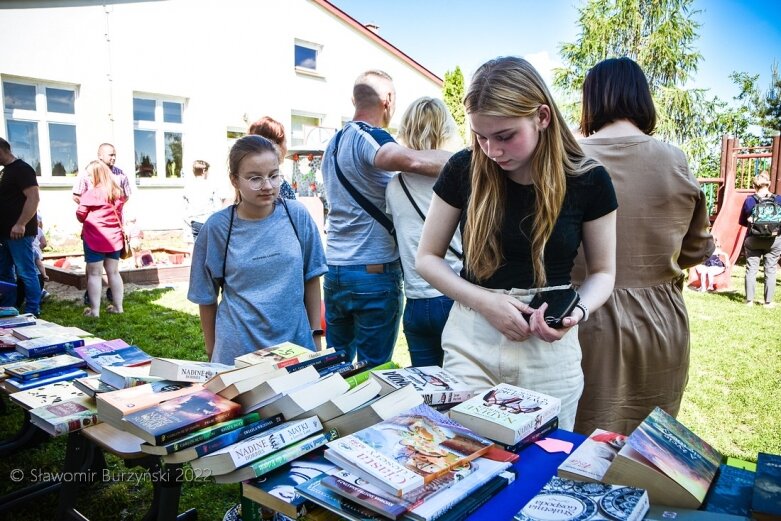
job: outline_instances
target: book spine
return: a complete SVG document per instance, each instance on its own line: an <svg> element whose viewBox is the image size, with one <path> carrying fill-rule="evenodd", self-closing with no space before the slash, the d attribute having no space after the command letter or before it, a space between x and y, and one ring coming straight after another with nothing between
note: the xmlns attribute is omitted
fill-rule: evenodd
<svg viewBox="0 0 781 521"><path fill-rule="evenodd" d="M313 351L310 353L304 354L285 359L275 363L270 366L275 369L288 368L291 366L295 365L319 358L323 355L319 352Z"/></svg>
<svg viewBox="0 0 781 521"><path fill-rule="evenodd" d="M16 350L22 354L30 358L37 358L51 355L62 354L66 352L65 344L59 344L47 346L33 347L27 348L17 344Z"/></svg>
<svg viewBox="0 0 781 521"><path fill-rule="evenodd" d="M55 435L61 435L76 431L88 426L98 423L97 413L93 411L92 414L86 416L74 417L68 418L54 426Z"/></svg>
<svg viewBox="0 0 781 521"><path fill-rule="evenodd" d="M449 505L440 511L429 520L431 521L452 521L465 519L486 503L492 498L501 490L509 485L511 480L506 477L501 475L497 475L490 480L483 486L479 488L473 493L454 504Z"/></svg>
<svg viewBox="0 0 781 521"><path fill-rule="evenodd" d="M354 376L368 369L368 361L364 360L360 361L357 361L352 364L352 369L344 371L340 374L345 378Z"/></svg>
<svg viewBox="0 0 781 521"><path fill-rule="evenodd" d="M296 372L312 365L318 371L326 367L337 364L342 363L346 361L346 354L343 350L338 352L318 358L313 359L286 367L289 373Z"/></svg>
<svg viewBox="0 0 781 521"><path fill-rule="evenodd" d="M201 383L205 382L216 375L219 372L216 370L208 369L198 366L181 366L177 368L176 381L184 382Z"/></svg>
<svg viewBox="0 0 781 521"><path fill-rule="evenodd" d="M189 448L229 432L239 429L244 426L260 421L260 417L258 413L252 413L242 417L224 422L215 428L208 428L195 432L184 438L178 439L164 446L167 454L170 454L177 451Z"/></svg>
<svg viewBox="0 0 781 521"><path fill-rule="evenodd" d="M359 385L369 379L373 371L378 371L388 369L396 369L400 367L393 360L357 374L346 378L345 379L350 386L351 389Z"/></svg>
<svg viewBox="0 0 781 521"><path fill-rule="evenodd" d="M474 395L471 391L439 391L437 392L422 392L421 395L423 398L425 404L433 407L434 406L460 403L469 399Z"/></svg>
<svg viewBox="0 0 781 521"><path fill-rule="evenodd" d="M305 420L292 422L284 425L282 429L272 431L263 436L254 436L248 439L243 443L231 446L229 453L236 467L243 466L293 443L299 441L317 431L323 429L318 417L312 417Z"/></svg>
<svg viewBox="0 0 781 521"><path fill-rule="evenodd" d="M549 434L558 429L558 418L557 416L552 419L514 445L501 445L508 450L517 453L534 443L544 438Z"/></svg>
<svg viewBox="0 0 781 521"><path fill-rule="evenodd" d="M318 370L318 375L319 374L321 378L327 376L338 373L340 374L346 371L353 369L355 364L347 362L343 362L338 364L326 367L322 369Z"/></svg>
<svg viewBox="0 0 781 521"><path fill-rule="evenodd" d="M159 445L167 441L206 427L231 419L235 414L234 410L226 410L212 417L204 419L188 425L183 426L170 432L155 435L155 445Z"/></svg>
<svg viewBox="0 0 781 521"><path fill-rule="evenodd" d="M546 410L540 411L541 419L543 424L551 421L552 419L557 417L560 410L560 404L555 407L548 407ZM533 422L515 430L516 439L522 440L532 434L536 429Z"/></svg>
<svg viewBox="0 0 781 521"><path fill-rule="evenodd" d="M206 455L265 431L272 427L277 425L282 422L283 417L280 413L270 418L249 424L242 428L228 432L207 441L195 447L195 451L198 457ZM256 415L259 413L252 413Z"/></svg>
<svg viewBox="0 0 781 521"><path fill-rule="evenodd" d="M392 519L396 519L408 509L394 501L391 501L380 495L360 487L336 476L327 476L321 482L322 486L329 489L335 493L382 515Z"/></svg>
<svg viewBox="0 0 781 521"><path fill-rule="evenodd" d="M338 435L334 429L327 432L307 439L283 449L252 464L250 466L256 477L263 475L279 467L284 464L300 457L316 449L337 438Z"/></svg>
<svg viewBox="0 0 781 521"><path fill-rule="evenodd" d="M10 378L6 381L19 391L40 387L55 382L70 380L87 376L86 372L82 370L75 370L73 371L68 371L55 375L50 375L44 378L29 380L25 380Z"/></svg>
<svg viewBox="0 0 781 521"><path fill-rule="evenodd" d="M28 381L51 376L55 376L72 371L86 365L82 362L61 366L47 368L32 372L21 373L17 373L13 370L6 370L9 374L13 374L17 378L24 381Z"/></svg>

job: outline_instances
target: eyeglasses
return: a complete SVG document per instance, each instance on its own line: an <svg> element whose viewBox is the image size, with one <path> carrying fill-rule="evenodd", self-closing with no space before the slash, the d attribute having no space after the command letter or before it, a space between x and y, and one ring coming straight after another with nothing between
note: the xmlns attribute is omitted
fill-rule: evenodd
<svg viewBox="0 0 781 521"><path fill-rule="evenodd" d="M276 188L280 186L283 180L283 176L280 174L274 174L268 177L259 176L255 176L250 178L244 178L240 176L238 177L248 183L250 189L257 191L261 190L266 184L268 182L272 188Z"/></svg>

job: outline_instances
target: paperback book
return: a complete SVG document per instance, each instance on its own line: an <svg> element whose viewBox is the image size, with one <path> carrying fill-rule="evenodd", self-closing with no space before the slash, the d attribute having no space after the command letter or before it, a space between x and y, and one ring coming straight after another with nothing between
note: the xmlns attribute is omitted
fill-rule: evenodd
<svg viewBox="0 0 781 521"><path fill-rule="evenodd" d="M252 413L225 421L208 427L194 431L190 434L179 437L169 442L160 445L140 444L141 451L150 454L164 456L187 449L225 433L238 429L261 420L260 416L256 413Z"/></svg>
<svg viewBox="0 0 781 521"><path fill-rule="evenodd" d="M159 381L100 394L96 396L97 409L100 420L120 429L123 429L122 419L129 414L149 408L171 399L192 394L203 389L199 384L193 384L186 382L175 382L162 380Z"/></svg>
<svg viewBox="0 0 781 521"><path fill-rule="evenodd" d="M204 383L219 373L233 369L234 367L219 363L172 359L168 358L154 358L151 360L150 375L173 381Z"/></svg>
<svg viewBox="0 0 781 521"><path fill-rule="evenodd" d="M715 480L708 492L702 507L704 511L737 515L747 517L751 515L751 505L756 472L733 466L722 464Z"/></svg>
<svg viewBox="0 0 781 521"><path fill-rule="evenodd" d="M308 367L312 367L319 373L324 373L334 366L348 363L347 356L344 351L338 351L336 352L316 357L287 366L285 368L289 373L293 373Z"/></svg>
<svg viewBox="0 0 781 521"><path fill-rule="evenodd" d="M299 420L289 421L236 442L192 461L191 466L196 471L201 471L203 475L216 475L225 474L312 435L321 432L322 426L316 416Z"/></svg>
<svg viewBox="0 0 781 521"><path fill-rule="evenodd" d="M646 489L652 503L689 508L699 508L716 474L722 458L718 452L675 419L660 408L656 408L628 437L625 445L619 452L605 474L604 480L609 483L633 486Z"/></svg>
<svg viewBox="0 0 781 521"><path fill-rule="evenodd" d="M478 434L507 445L514 445L520 442L527 436L558 415L561 407L560 399L541 393L502 383L452 408L449 413L452 418Z"/></svg>
<svg viewBox="0 0 781 521"><path fill-rule="evenodd" d="M258 365L266 367L270 369L277 369L282 368L315 358L336 352L332 347L325 350L317 352L289 342L286 342L281 344L262 349L234 358L235 367L239 368L251 365Z"/></svg>
<svg viewBox="0 0 781 521"><path fill-rule="evenodd" d="M0 318L0 328L9 329L13 329L23 327L31 326L36 324L36 317L32 314L23 314L19 315Z"/></svg>
<svg viewBox="0 0 781 521"><path fill-rule="evenodd" d="M63 354L47 358L37 358L16 363L5 367L5 372L12 377L22 380L26 380L39 379L55 373L61 372L65 370L83 367L85 364L82 359L67 354Z"/></svg>
<svg viewBox="0 0 781 521"><path fill-rule="evenodd" d="M235 401L241 405L243 413L250 412L259 408L268 403L280 395L302 386L316 382L319 378L319 375L314 367L308 367L303 370L273 378L268 379L248 391L236 396Z"/></svg>
<svg viewBox="0 0 781 521"><path fill-rule="evenodd" d="M493 443L424 404L384 421L337 440L328 444L325 457L341 467L399 497L422 488L427 483L453 470L468 467L469 462L488 451Z"/></svg>
<svg viewBox="0 0 781 521"><path fill-rule="evenodd" d="M230 419L239 415L239 405L223 398L205 389L201 389L197 392L169 400L152 407L125 416L123 423L125 430L151 444L156 445L164 443L172 439L226 420Z"/></svg>
<svg viewBox="0 0 781 521"><path fill-rule="evenodd" d="M42 387L56 382L71 381L75 379L87 376L86 371L77 368L75 369L67 369L49 374L43 377L29 380L23 380L15 378L7 378L4 383L7 390L12 393Z"/></svg>
<svg viewBox="0 0 781 521"><path fill-rule="evenodd" d="M325 430L336 429L341 437L351 434L399 414L423 403L423 397L411 386L405 386L387 395L373 399L365 404L332 419L323 422Z"/></svg>
<svg viewBox="0 0 781 521"><path fill-rule="evenodd" d="M0 365L2 365L3 373L5 372L5 367L10 364L15 363L22 361L32 360L31 359L18 352L14 350L9 351L0 352Z"/></svg>
<svg viewBox="0 0 781 521"><path fill-rule="evenodd" d="M337 515L340 520L345 519L351 521L377 521L386 520L386 517L352 501L344 498L324 486L322 482L328 475L322 474L295 487L298 494L310 501L329 510Z"/></svg>
<svg viewBox="0 0 781 521"><path fill-rule="evenodd" d="M381 394L385 395L392 391L411 384L423 398L425 404L432 406L440 406L460 403L471 398L476 393L472 388L439 366L427 366L425 367L413 367L372 371L371 376L377 379L381 386Z"/></svg>
<svg viewBox="0 0 781 521"><path fill-rule="evenodd" d="M262 416L266 417L277 414L281 414L288 420L309 414L312 409L341 394L348 390L349 386L339 374L333 374L301 387L287 392L278 399L258 409Z"/></svg>
<svg viewBox="0 0 781 521"><path fill-rule="evenodd" d="M534 431L522 439L521 441L514 445L500 444L508 451L515 453L521 452L522 450L538 441L543 439L558 429L558 417L553 418Z"/></svg>
<svg viewBox="0 0 781 521"><path fill-rule="evenodd" d="M328 400L314 408L310 411L319 417L322 422L327 421L349 412L354 409L363 405L378 396L380 389L379 383L373 379L368 379L357 386L352 388L345 392Z"/></svg>
<svg viewBox="0 0 781 521"><path fill-rule="evenodd" d="M100 375L95 375L82 378L78 378L73 381L73 385L83 393L94 398L97 394L108 392L116 391L117 389L100 380Z"/></svg>
<svg viewBox="0 0 781 521"><path fill-rule="evenodd" d="M77 347L84 345L84 339L76 336L48 336L17 342L15 349L25 356L32 358L47 356L65 353Z"/></svg>
<svg viewBox="0 0 781 521"><path fill-rule="evenodd" d="M390 369L395 369L399 368L398 363L391 361L384 364L363 370L355 375L343 376L350 386L352 388L356 387L361 384L371 379L371 372L376 371Z"/></svg>
<svg viewBox="0 0 781 521"><path fill-rule="evenodd" d="M56 404L68 400L85 396L85 394L80 391L74 386L73 382L68 381L64 382L58 382L41 387L10 394L10 399L19 404L26 409L32 409L43 406Z"/></svg>
<svg viewBox="0 0 781 521"><path fill-rule="evenodd" d="M74 349L75 354L84 359L90 369L97 373L101 373L104 366L135 366L149 363L152 357L138 347L129 345L123 339L117 339L78 347Z"/></svg>
<svg viewBox="0 0 781 521"><path fill-rule="evenodd" d="M579 482L554 476L514 517L514 521L548 521L552 519L577 521L641 521L649 508L649 499L645 489L589 482Z"/></svg>
<svg viewBox="0 0 781 521"><path fill-rule="evenodd" d="M269 372L265 372L257 376L241 380L231 384L219 391L214 391L218 394L228 399L232 399L257 387L262 383L268 380L289 374L285 368L280 369L274 369ZM249 368L254 366L246 366Z"/></svg>
<svg viewBox="0 0 781 521"><path fill-rule="evenodd" d="M16 345L20 340L14 336L10 330L0 330L0 350L15 350L13 351L8 351L16 353L15 348ZM0 353L1 354L7 354L5 353Z"/></svg>
<svg viewBox="0 0 781 521"><path fill-rule="evenodd" d="M165 379L159 377L150 375L150 363L138 366L104 366L100 374L101 381L117 389L122 389L148 383L160 381Z"/></svg>
<svg viewBox="0 0 781 521"><path fill-rule="evenodd" d="M627 437L624 435L600 429L596 429L587 439L570 454L558 468L558 476L574 480L594 482L602 482L605 474L621 448L625 445Z"/></svg>
<svg viewBox="0 0 781 521"><path fill-rule="evenodd" d="M47 405L30 410L30 421L35 425L51 435L56 436L69 433L97 423L97 414L94 402L91 398L83 396L51 405Z"/></svg>
<svg viewBox="0 0 781 521"><path fill-rule="evenodd" d="M224 394L227 388L242 381L257 381L258 383L265 380L267 375L273 375L277 376L283 373L277 373L277 369L271 369L262 365L249 366L241 367L218 373L204 383L204 387L222 396L230 399L231 397Z"/></svg>
<svg viewBox="0 0 781 521"><path fill-rule="evenodd" d="M757 467L752 498L752 511L754 518L760 521L776 521L781 518L781 473L781 455L770 454L759 452L757 460Z"/></svg>
<svg viewBox="0 0 781 521"><path fill-rule="evenodd" d="M62 335L62 328L56 324L40 321L36 324L11 330L13 335L20 340L27 340L55 335Z"/></svg>

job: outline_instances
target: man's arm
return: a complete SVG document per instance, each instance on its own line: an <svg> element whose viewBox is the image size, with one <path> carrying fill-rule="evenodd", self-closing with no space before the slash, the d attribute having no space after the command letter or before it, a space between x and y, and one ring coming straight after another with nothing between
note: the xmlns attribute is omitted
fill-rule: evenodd
<svg viewBox="0 0 781 521"><path fill-rule="evenodd" d="M34 217L38 207L40 199L39 188L37 185L24 188L23 193L26 198L23 208L17 221L12 228L10 234L11 239L21 239L25 234L26 224Z"/></svg>
<svg viewBox="0 0 781 521"><path fill-rule="evenodd" d="M399 171L416 173L430 177L437 177L441 169L451 156L452 152L441 150L413 150L393 142L383 144L375 156L374 165L386 171Z"/></svg>

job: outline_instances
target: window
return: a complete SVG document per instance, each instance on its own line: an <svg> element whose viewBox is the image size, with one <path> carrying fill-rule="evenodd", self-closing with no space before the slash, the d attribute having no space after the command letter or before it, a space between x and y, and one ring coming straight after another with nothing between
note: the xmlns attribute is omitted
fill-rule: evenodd
<svg viewBox="0 0 781 521"><path fill-rule="evenodd" d="M157 99L150 97L134 97L133 102L134 134L134 149L136 178L169 179L178 179L182 177L183 155L182 141L183 137L183 115L184 103L180 101Z"/></svg>
<svg viewBox="0 0 781 521"><path fill-rule="evenodd" d="M303 146L311 144L310 136L312 132L320 126L321 118L316 116L300 115L293 114L291 118L291 124L290 143L292 147Z"/></svg>
<svg viewBox="0 0 781 521"><path fill-rule="evenodd" d="M76 120L76 88L24 80L8 80L2 82L4 115L7 135L14 154L31 165L42 179L56 180L69 176L75 176L78 172L78 163Z"/></svg>
<svg viewBox="0 0 781 521"><path fill-rule="evenodd" d="M320 45L302 41L296 39L294 47L294 66L297 71L303 72L318 73L318 59L321 49Z"/></svg>

